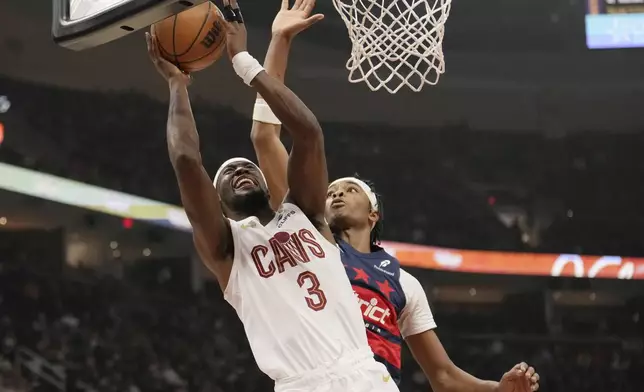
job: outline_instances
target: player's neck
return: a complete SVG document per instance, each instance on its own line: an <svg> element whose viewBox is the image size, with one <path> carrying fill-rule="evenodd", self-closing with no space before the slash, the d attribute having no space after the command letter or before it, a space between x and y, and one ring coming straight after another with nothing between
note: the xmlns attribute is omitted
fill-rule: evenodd
<svg viewBox="0 0 644 392"><path fill-rule="evenodd" d="M346 242L359 252L364 253L371 253L371 234L369 229L370 228L366 227L362 229L358 228L352 228L344 230L340 233L340 238Z"/></svg>
<svg viewBox="0 0 644 392"><path fill-rule="evenodd" d="M274 218L275 212L268 206L265 208L261 208L256 211L243 213L233 212L229 213L229 217L233 220L238 221L245 219L251 216L257 217L261 224L265 226L267 224Z"/></svg>

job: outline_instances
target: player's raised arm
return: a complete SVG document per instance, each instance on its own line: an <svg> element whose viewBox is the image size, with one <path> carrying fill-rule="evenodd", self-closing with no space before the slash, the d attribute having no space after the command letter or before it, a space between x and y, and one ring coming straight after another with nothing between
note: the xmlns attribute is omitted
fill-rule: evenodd
<svg viewBox="0 0 644 392"><path fill-rule="evenodd" d="M253 126L251 132L251 138L260 167L266 178L270 194L270 201L272 209L277 209L282 202L288 189L287 174L288 153L280 139L281 123L273 113L262 97L258 94L253 114ZM283 0L280 9L273 22L272 29L272 38L269 45L264 63L265 71L274 78L283 83L287 65L289 52L292 40L299 33L324 17L320 14L310 16L316 0L303 0L300 5L289 8L288 0Z"/></svg>
<svg viewBox="0 0 644 392"><path fill-rule="evenodd" d="M261 65L246 51L246 30L236 1L223 0L225 5L223 12L226 19L227 49L236 73L243 79L245 83L252 86L265 100L275 114L287 128L293 140L293 145L288 165L289 199L299 206L308 217L321 227L324 219L325 195L328 184L328 178L322 130L315 116L305 104L289 89L282 83L266 73Z"/></svg>
<svg viewBox="0 0 644 392"><path fill-rule="evenodd" d="M430 382L433 390L439 392L512 392L519 391L523 392L538 391L540 377L534 368L523 362L516 365L502 376L500 382L479 379L461 369L452 362L434 331L430 330L416 335L408 336L406 340L413 355Z"/></svg>
<svg viewBox="0 0 644 392"><path fill-rule="evenodd" d="M429 380L433 390L437 392L490 392L537 391L539 387L539 376L535 369L524 363L520 363L503 375L500 382L479 379L461 369L451 360L435 332L436 325L424 290L419 281L404 270L400 272L400 281L405 291L406 305L399 319L400 330L417 362Z"/></svg>
<svg viewBox="0 0 644 392"><path fill-rule="evenodd" d="M148 52L152 61L159 72L168 82L170 93L170 98L167 127L167 140L169 156L175 172L180 191L182 202L193 229L195 244L204 263L214 272L223 288L227 282L227 274L222 262L231 262L233 247L229 224L223 215L216 190L202 164L197 131L191 108L187 87L190 82L190 77L162 58L159 54L156 38L146 33Z"/></svg>

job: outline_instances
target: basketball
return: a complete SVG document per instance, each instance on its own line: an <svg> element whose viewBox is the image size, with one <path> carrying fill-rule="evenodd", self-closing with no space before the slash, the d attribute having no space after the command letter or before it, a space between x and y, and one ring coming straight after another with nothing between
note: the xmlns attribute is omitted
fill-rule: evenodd
<svg viewBox="0 0 644 392"><path fill-rule="evenodd" d="M151 26L151 32L156 35L160 53L162 57L176 65L184 72L193 72L201 70L209 66L219 59L225 50L226 40L225 28L223 24L223 17L216 5L208 1L199 5L158 22Z"/></svg>

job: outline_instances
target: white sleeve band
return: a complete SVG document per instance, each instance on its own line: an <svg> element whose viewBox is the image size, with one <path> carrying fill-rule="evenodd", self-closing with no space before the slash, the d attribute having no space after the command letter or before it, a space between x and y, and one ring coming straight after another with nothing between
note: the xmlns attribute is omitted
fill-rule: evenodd
<svg viewBox="0 0 644 392"><path fill-rule="evenodd" d="M250 85L252 81L258 74L264 70L260 63L246 51L236 54L232 59L232 63L234 70L239 77L243 80L245 84Z"/></svg>
<svg viewBox="0 0 644 392"><path fill-rule="evenodd" d="M257 98L254 108L253 115L253 120L259 122L277 125L281 125L281 121L277 117L272 111L268 104L261 98Z"/></svg>

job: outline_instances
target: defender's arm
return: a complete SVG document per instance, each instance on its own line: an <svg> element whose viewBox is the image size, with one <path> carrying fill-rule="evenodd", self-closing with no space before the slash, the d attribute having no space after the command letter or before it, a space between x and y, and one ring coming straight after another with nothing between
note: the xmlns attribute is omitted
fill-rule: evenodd
<svg viewBox="0 0 644 392"><path fill-rule="evenodd" d="M266 177L271 196L271 205L275 210L280 206L288 189L287 170L288 154L280 139L280 125L274 114L268 109L263 101L257 101L253 117L254 121L251 136L260 166ZM273 21L272 28L272 39L269 46L264 64L266 72L280 82L284 84L284 76L286 71L290 46L293 39L300 33L324 18L322 14L311 15L316 3L315 0L298 0L291 7L288 0L283 0L280 9ZM257 99L262 99L260 94Z"/></svg>
<svg viewBox="0 0 644 392"><path fill-rule="evenodd" d="M400 274L400 282L407 301L399 320L399 327L414 357L429 380L433 390L437 392L494 392L498 386L498 382L481 380L460 369L452 362L435 332L436 324L425 292L419 281L406 271L401 269Z"/></svg>
<svg viewBox="0 0 644 392"><path fill-rule="evenodd" d="M493 392L497 391L499 382L481 380L464 371L458 367L452 362L434 331L429 330L422 333L406 337L407 343L414 357L428 378L433 389L437 392Z"/></svg>
<svg viewBox="0 0 644 392"><path fill-rule="evenodd" d="M280 138L281 125L254 120L251 132L251 138L260 167L266 178L269 190L271 207L275 210L280 206L288 190L287 173L288 153ZM286 70L291 39L280 33L272 37L266 56L264 67L267 73L283 83ZM261 100L261 94L256 97Z"/></svg>

